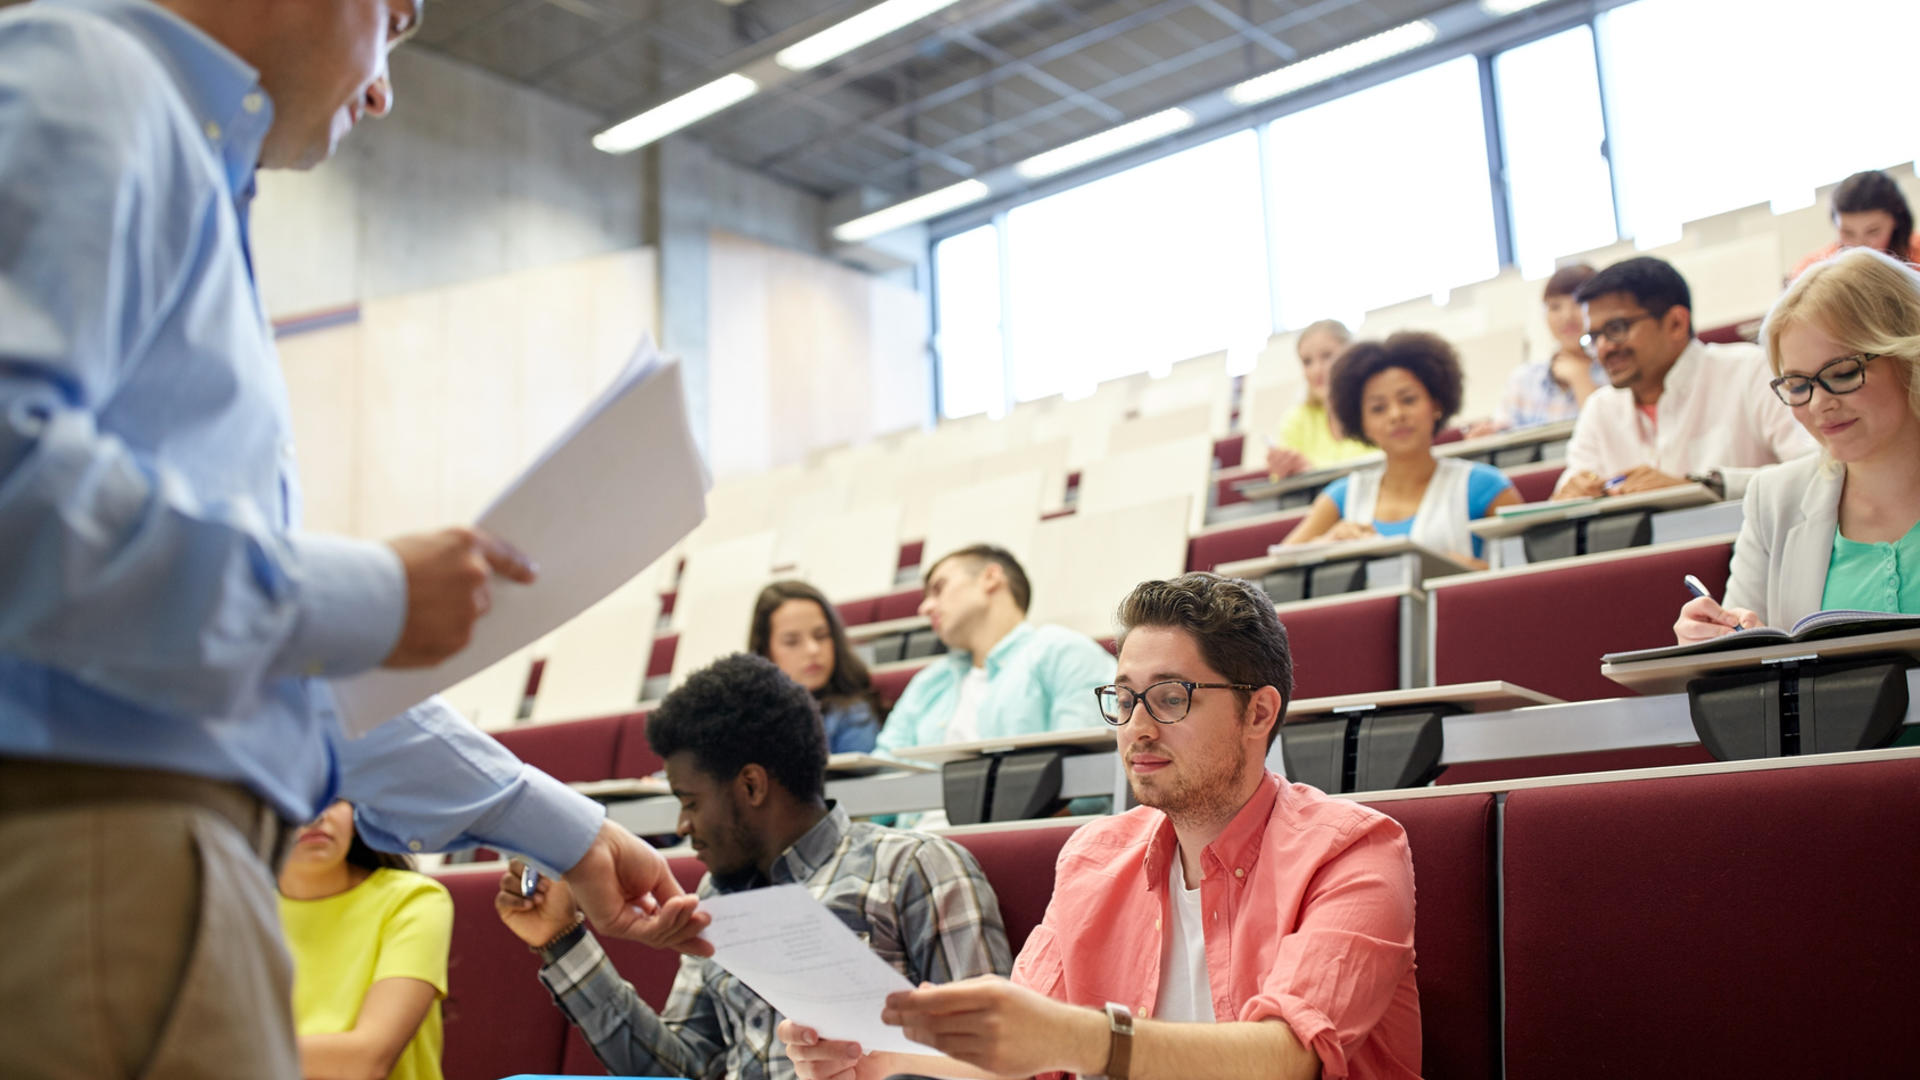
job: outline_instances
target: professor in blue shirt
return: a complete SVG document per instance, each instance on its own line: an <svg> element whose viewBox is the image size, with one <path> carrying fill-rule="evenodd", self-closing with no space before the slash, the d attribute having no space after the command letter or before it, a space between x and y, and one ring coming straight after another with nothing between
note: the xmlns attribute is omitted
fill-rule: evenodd
<svg viewBox="0 0 1920 1080"><path fill-rule="evenodd" d="M357 741L343 738L327 681L374 667L433 666L461 649L487 608L491 577L532 580L523 560L487 537L459 528L376 543L302 532L285 388L252 273L248 226L256 169L316 166L357 123L391 108L385 55L419 26L422 0L43 0L0 13L0 855L0 896L16 934L0 973L0 1006L17 1038L0 1039L0 1076L299 1077L271 871L289 832L336 798L352 800L370 843L414 852L483 843L526 853L567 875L594 923L623 936L690 949L700 921L657 855L578 796L430 700Z"/></svg>

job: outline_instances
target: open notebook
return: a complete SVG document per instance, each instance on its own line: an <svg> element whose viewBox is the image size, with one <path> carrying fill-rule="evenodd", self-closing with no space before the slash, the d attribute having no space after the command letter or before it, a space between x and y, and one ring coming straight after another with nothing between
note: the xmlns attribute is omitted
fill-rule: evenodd
<svg viewBox="0 0 1920 1080"><path fill-rule="evenodd" d="M1786 644L1906 630L1920 630L1920 616L1868 611L1837 609L1813 613L1800 620L1789 630L1767 627L1739 631L1703 642L1606 654L1602 659L1605 664L1619 664Z"/></svg>

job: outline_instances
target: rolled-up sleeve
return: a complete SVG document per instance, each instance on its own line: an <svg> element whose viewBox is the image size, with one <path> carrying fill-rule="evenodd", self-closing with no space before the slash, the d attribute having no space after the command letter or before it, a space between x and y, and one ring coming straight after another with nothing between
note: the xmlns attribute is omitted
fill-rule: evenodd
<svg viewBox="0 0 1920 1080"><path fill-rule="evenodd" d="M1387 1013L1414 961L1414 895L1412 862L1400 825L1383 818L1370 822L1345 849L1318 869L1308 892L1298 927L1282 939L1276 961L1260 992L1244 1004L1237 1019L1247 1021L1279 1020L1285 1022L1302 1044L1313 1050L1321 1062L1322 1075L1332 1080L1349 1074L1349 1053L1367 1039Z"/></svg>

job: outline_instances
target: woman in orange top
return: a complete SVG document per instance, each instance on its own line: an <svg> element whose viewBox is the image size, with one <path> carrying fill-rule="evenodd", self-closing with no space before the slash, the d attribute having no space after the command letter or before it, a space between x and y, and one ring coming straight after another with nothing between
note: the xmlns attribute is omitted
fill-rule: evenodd
<svg viewBox="0 0 1920 1080"><path fill-rule="evenodd" d="M1832 216L1839 236L1834 244L1808 255L1794 270L1792 277L1796 278L1813 264L1824 260L1847 248L1869 247L1910 263L1920 263L1920 249L1913 235L1913 215L1896 181L1882 172L1870 170L1853 174L1838 185L1832 195Z"/></svg>

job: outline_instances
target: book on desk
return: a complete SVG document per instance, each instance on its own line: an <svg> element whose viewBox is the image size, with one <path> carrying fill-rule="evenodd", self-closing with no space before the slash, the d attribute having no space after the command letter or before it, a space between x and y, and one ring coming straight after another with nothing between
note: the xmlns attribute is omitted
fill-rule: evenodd
<svg viewBox="0 0 1920 1080"><path fill-rule="evenodd" d="M1836 609L1809 614L1785 631L1771 626L1740 630L1700 642L1605 654L1603 664L1622 664L1756 648L1773 645L1793 644L1900 631L1920 630L1920 616L1844 609Z"/></svg>

